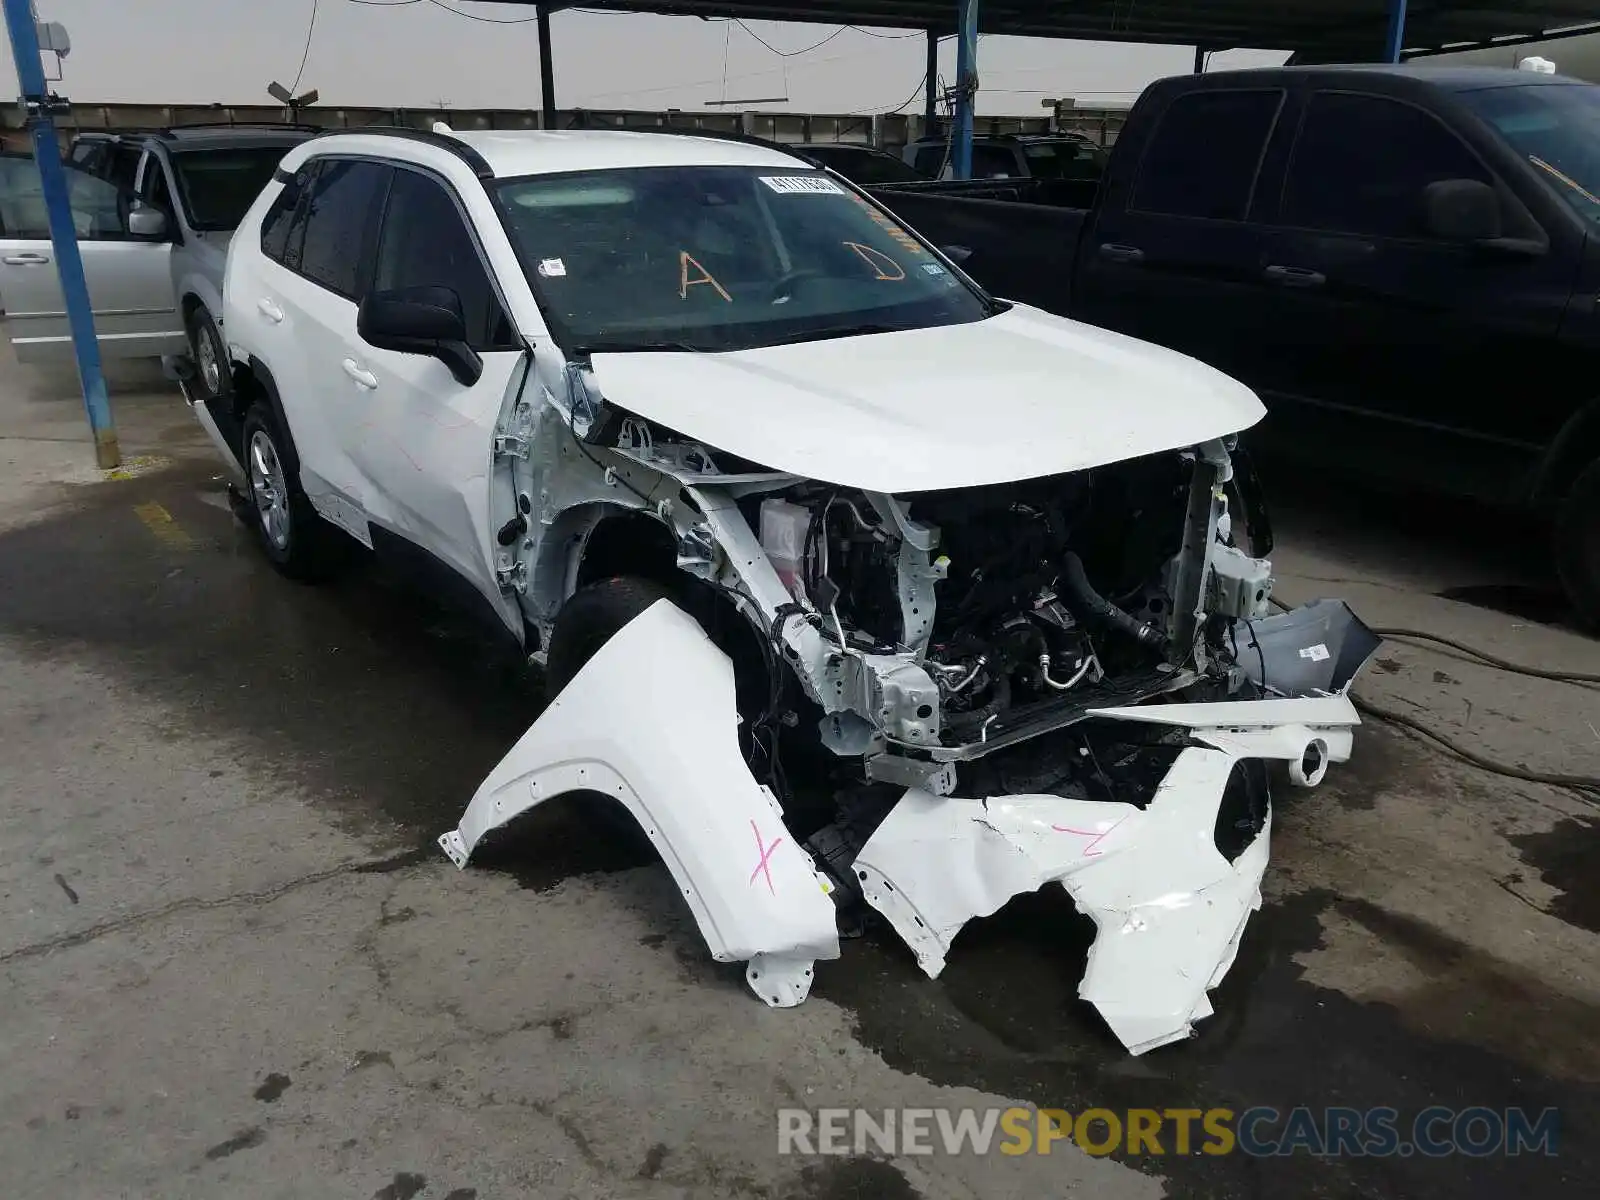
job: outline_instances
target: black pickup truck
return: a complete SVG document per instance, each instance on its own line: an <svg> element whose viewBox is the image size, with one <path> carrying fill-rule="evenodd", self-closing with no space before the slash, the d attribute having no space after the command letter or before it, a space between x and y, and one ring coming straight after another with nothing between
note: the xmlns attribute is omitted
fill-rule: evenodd
<svg viewBox="0 0 1600 1200"><path fill-rule="evenodd" d="M874 190L878 197L928 239L951 248L969 274L996 294L1184 351L1256 388L1270 414L1247 438L1252 447L1335 473L1363 474L1413 489L1517 506L1549 517L1561 576L1582 617L1600 625L1600 86L1512 69L1361 66L1269 69L1172 78L1153 84L1134 107L1089 209L1062 207L1082 199L1026 181L912 184Z"/></svg>

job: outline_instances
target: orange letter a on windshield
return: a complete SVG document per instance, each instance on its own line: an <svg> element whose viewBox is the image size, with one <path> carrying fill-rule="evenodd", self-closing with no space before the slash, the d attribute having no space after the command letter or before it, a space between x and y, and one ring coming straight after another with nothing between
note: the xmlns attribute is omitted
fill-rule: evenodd
<svg viewBox="0 0 1600 1200"><path fill-rule="evenodd" d="M724 301L731 303L732 299L729 294L702 264L695 259L686 250L680 252L680 298L686 298L690 287L708 284L714 288ZM701 274L699 278L690 278L690 269L691 265Z"/></svg>

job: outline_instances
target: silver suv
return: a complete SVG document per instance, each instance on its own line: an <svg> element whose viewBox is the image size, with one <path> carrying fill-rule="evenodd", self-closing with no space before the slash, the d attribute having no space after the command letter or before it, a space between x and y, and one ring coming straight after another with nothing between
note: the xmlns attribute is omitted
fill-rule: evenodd
<svg viewBox="0 0 1600 1200"><path fill-rule="evenodd" d="M306 126L184 126L147 133L83 135L67 152L69 192L102 354L108 357L154 357L187 350L195 356L198 385L209 395L223 394L228 386L225 345L220 332L222 278L227 246L232 233L287 151L317 132ZM36 168L29 155L0 155L0 283L19 359L28 362L69 361L71 344L57 272L49 270L54 258Z"/></svg>

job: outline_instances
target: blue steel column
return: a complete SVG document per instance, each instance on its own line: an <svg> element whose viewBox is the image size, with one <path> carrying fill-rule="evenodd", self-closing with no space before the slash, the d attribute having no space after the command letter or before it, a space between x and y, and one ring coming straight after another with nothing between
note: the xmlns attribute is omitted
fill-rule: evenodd
<svg viewBox="0 0 1600 1200"><path fill-rule="evenodd" d="M958 180L971 178L974 113L977 85L976 67L979 0L959 0L955 126L952 158L953 174Z"/></svg>
<svg viewBox="0 0 1600 1200"><path fill-rule="evenodd" d="M1389 21L1385 47L1385 62L1400 63L1404 44L1407 15L1407 0L1389 0Z"/></svg>
<svg viewBox="0 0 1600 1200"><path fill-rule="evenodd" d="M31 0L3 0L4 13L41 183L57 271L59 275L88 419L94 438L97 464L103 469L120 465L120 452L103 374L88 291L70 208L67 180L60 158L60 149L50 112L48 91Z"/></svg>

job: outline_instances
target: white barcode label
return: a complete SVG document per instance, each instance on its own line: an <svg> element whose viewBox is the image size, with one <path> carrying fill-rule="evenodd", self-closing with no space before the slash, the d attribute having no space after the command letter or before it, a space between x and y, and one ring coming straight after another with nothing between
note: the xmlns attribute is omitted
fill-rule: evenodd
<svg viewBox="0 0 1600 1200"><path fill-rule="evenodd" d="M760 177L762 182L775 192L782 194L823 194L840 195L844 194L843 189L828 178L815 176L775 176L773 177Z"/></svg>

